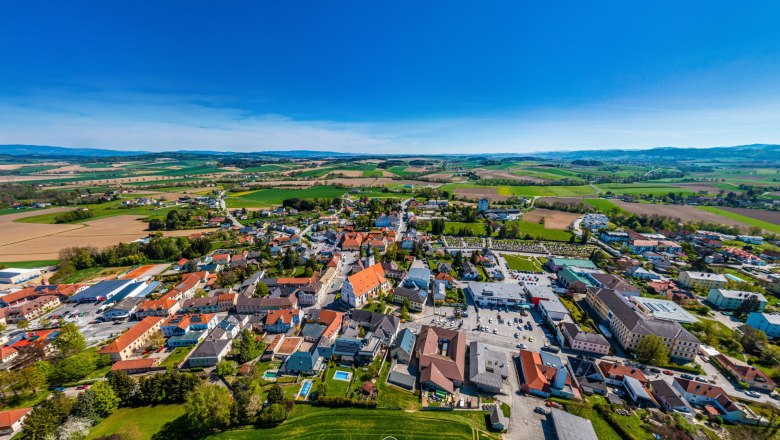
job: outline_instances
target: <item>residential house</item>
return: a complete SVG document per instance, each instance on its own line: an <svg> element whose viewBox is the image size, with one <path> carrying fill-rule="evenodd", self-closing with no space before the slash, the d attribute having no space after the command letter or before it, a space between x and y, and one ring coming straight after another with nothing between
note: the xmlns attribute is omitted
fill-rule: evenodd
<svg viewBox="0 0 780 440"><path fill-rule="evenodd" d="M615 362L601 361L598 365L607 384L615 386L623 386L625 382L625 378L629 377L637 381L644 386L648 385L648 380L640 370L636 368Z"/></svg>
<svg viewBox="0 0 780 440"><path fill-rule="evenodd" d="M737 310L746 301L751 298L755 298L758 302L758 309L753 311L762 312L768 301L761 293L735 290L731 290L720 288L711 288L707 296L707 301L722 310Z"/></svg>
<svg viewBox="0 0 780 440"><path fill-rule="evenodd" d="M153 358L146 358L122 360L114 363L111 368L111 371L122 371L128 374L137 374L150 372L160 364L160 358Z"/></svg>
<svg viewBox="0 0 780 440"><path fill-rule="evenodd" d="M268 333L286 333L300 324L301 312L295 309L293 310L273 310L268 312L265 323L265 328Z"/></svg>
<svg viewBox="0 0 780 440"><path fill-rule="evenodd" d="M669 412L673 412L682 413L688 415L693 415L694 411L681 392L670 383L663 379L658 379L650 382L653 395L661 408Z"/></svg>
<svg viewBox="0 0 780 440"><path fill-rule="evenodd" d="M466 280L476 280L481 276L474 265L467 261L462 263L461 279Z"/></svg>
<svg viewBox="0 0 780 440"><path fill-rule="evenodd" d="M689 271L681 271L678 277L678 281L681 286L691 289L698 288L704 291L708 291L712 289L721 289L726 287L728 279L724 275L720 274Z"/></svg>
<svg viewBox="0 0 780 440"><path fill-rule="evenodd" d="M30 321L38 318L44 315L59 305L60 305L60 298L54 295L42 295L16 306L9 307L4 310L5 314L5 320L9 323L17 323L21 321Z"/></svg>
<svg viewBox="0 0 780 440"><path fill-rule="evenodd" d="M746 324L751 327L764 332L768 338L773 339L780 338L780 314L776 313L768 314L770 313L756 312L752 312L748 317Z"/></svg>
<svg viewBox="0 0 780 440"><path fill-rule="evenodd" d="M567 369L558 357L550 353L544 352L534 352L521 349L519 355L520 372L522 376L521 389L535 396L546 398L552 396L567 398L574 398L574 393L571 377Z"/></svg>
<svg viewBox="0 0 780 440"><path fill-rule="evenodd" d="M165 317L173 315L181 308L181 304L177 301L172 299L160 299L156 300L147 300L138 307L135 314L139 319L143 319L144 317L153 316Z"/></svg>
<svg viewBox="0 0 780 440"><path fill-rule="evenodd" d="M593 394L606 395L608 391L604 376L595 361L587 359L581 355L575 356L569 356L567 366L576 384L583 393L588 394Z"/></svg>
<svg viewBox="0 0 780 440"><path fill-rule="evenodd" d="M574 350L579 351L604 355L608 354L611 348L609 342L600 334L583 331L579 325L571 322L562 322L561 327L562 333L570 347Z"/></svg>
<svg viewBox="0 0 780 440"><path fill-rule="evenodd" d="M585 418L577 416L557 408L550 408L550 414L553 428L555 432L555 436L560 440L598 440L595 430L591 421Z"/></svg>
<svg viewBox="0 0 780 440"><path fill-rule="evenodd" d="M280 369L281 374L296 375L300 374L305 375L314 375L321 371L324 367L325 360L321 354L319 347L315 347L312 351L297 351L288 357Z"/></svg>
<svg viewBox="0 0 780 440"><path fill-rule="evenodd" d="M425 290L417 289L412 289L405 287L398 287L393 292L392 297L392 301L397 304L404 304L407 300L409 304L408 307L409 311L422 312L424 309L427 298L427 293Z"/></svg>
<svg viewBox="0 0 780 440"><path fill-rule="evenodd" d="M416 337L410 329L406 328L400 332L393 346L390 351L391 358L402 364L408 364L412 361L414 352L413 351L416 340Z"/></svg>
<svg viewBox="0 0 780 440"><path fill-rule="evenodd" d="M756 414L748 407L731 399L722 388L705 383L681 378L675 378L672 385L686 400L690 404L698 406L703 406L706 412L714 417L720 417L723 421L738 423L755 424L766 423L760 416Z"/></svg>
<svg viewBox="0 0 780 440"><path fill-rule="evenodd" d="M26 408L23 408L0 411L0 435L9 438L13 437L23 429L24 421L33 409L31 406Z"/></svg>
<svg viewBox="0 0 780 440"><path fill-rule="evenodd" d="M101 354L106 354L110 355L112 361L125 360L133 356L134 352L143 349L154 334L160 330L164 318L157 316L150 316L144 318L112 342L104 346L99 352Z"/></svg>
<svg viewBox="0 0 780 440"><path fill-rule="evenodd" d="M733 359L722 354L718 355L711 357L711 361L719 365L731 375L738 382L747 384L752 389L767 392L773 392L778 384L760 369L746 364L740 361Z"/></svg>

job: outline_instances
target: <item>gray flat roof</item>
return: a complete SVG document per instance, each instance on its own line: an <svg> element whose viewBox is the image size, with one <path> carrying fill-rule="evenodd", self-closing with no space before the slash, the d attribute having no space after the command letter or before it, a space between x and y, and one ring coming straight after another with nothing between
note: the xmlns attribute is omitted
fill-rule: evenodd
<svg viewBox="0 0 780 440"><path fill-rule="evenodd" d="M598 440L594 429L590 420L577 416L556 408L551 408L551 414L556 434L559 440Z"/></svg>
<svg viewBox="0 0 780 440"><path fill-rule="evenodd" d="M524 292L522 286L517 284L501 283L475 282L468 282L467 285L468 288L474 296L490 296L500 298L520 300L524 298Z"/></svg>

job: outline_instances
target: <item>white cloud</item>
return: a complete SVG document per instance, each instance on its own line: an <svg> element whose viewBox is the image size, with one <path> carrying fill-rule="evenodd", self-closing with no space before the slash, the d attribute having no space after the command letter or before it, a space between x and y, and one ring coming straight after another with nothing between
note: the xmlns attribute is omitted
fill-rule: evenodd
<svg viewBox="0 0 780 440"><path fill-rule="evenodd" d="M269 114L258 115L241 108L219 105L221 100L207 96L190 96L120 92L94 92L75 95L58 89L21 98L4 99L0 106L0 144L30 144L151 150L198 149L244 151L306 149L372 153L445 153L526 152L556 149L611 148L641 148L659 146L682 146L703 147L755 143L780 143L780 102L751 103L734 101L678 105L656 105L643 101L601 103L574 109L540 109L534 112L496 117L435 119L430 120L365 123L294 119L283 115Z"/></svg>

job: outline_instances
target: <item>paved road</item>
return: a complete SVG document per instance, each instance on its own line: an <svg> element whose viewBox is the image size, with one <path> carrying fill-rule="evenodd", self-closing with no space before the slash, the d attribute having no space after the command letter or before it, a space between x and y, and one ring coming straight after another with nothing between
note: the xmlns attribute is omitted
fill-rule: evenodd
<svg viewBox="0 0 780 440"><path fill-rule="evenodd" d="M226 205L224 199L226 195L226 190L219 193L218 199L221 209L226 212L226 216L231 222L235 226L243 227L239 220L234 217L228 209L227 211Z"/></svg>

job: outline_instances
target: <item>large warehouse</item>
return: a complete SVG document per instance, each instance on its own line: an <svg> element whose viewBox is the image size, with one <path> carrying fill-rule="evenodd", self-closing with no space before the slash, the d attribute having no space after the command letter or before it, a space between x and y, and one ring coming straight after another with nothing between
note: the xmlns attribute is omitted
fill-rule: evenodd
<svg viewBox="0 0 780 440"><path fill-rule="evenodd" d="M29 280L35 278L40 275L40 270L36 269L27 269L11 268L8 268L0 270L0 284L18 284Z"/></svg>

